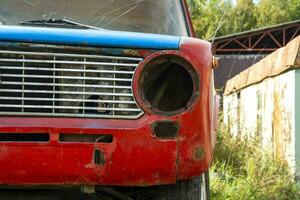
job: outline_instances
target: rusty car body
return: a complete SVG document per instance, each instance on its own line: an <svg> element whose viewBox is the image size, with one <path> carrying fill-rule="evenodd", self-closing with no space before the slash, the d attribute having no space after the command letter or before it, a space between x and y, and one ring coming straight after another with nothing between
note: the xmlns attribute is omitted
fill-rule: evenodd
<svg viewBox="0 0 300 200"><path fill-rule="evenodd" d="M182 24L175 23L176 27L183 26L185 31L180 33L158 32L140 33L144 30L126 29L129 25L120 20L116 26L124 25L125 29L116 30L109 27L84 27L79 24L55 23L40 21L40 25L32 20L16 25L14 21L26 20L23 15L29 7L38 11L41 2L45 5L48 1L20 1L14 0L1 5L0 11L3 15L6 10L16 10L10 19L7 15L0 29L0 184L12 186L56 186L79 185L142 186L173 184L180 180L190 179L198 176L207 171L212 160L215 142L216 116L216 99L214 94L212 74L212 64L213 60L210 43L195 38L187 5L185 0L178 1L176 6L182 13ZM132 10L126 7L127 13L132 13L136 19L141 18L141 11L133 12L143 1L125 0ZM64 6L64 1L56 1L56 10ZM144 1L145 8L151 6L151 1ZM87 18L85 8L80 14ZM73 6L81 1L72 1ZM115 17L105 22L117 20ZM27 19L35 20L34 15ZM163 3L176 1L162 1Z"/></svg>

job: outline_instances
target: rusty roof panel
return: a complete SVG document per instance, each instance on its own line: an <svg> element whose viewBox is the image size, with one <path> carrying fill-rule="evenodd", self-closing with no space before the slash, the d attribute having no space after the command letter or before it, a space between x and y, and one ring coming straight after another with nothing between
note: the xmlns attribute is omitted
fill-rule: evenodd
<svg viewBox="0 0 300 200"><path fill-rule="evenodd" d="M296 68L300 68L300 36L298 36L284 47L279 49L252 66L231 79L227 82L224 95L228 95L241 89L256 83L260 82L269 77L276 76L290 69Z"/></svg>

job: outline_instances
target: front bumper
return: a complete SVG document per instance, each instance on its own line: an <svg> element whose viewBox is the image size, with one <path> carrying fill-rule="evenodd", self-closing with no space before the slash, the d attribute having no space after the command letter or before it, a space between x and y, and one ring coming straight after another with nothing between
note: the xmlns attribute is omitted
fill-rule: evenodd
<svg viewBox="0 0 300 200"><path fill-rule="evenodd" d="M80 185L84 184L91 185L111 185L134 186L142 186L175 183L177 179L183 179L198 175L207 168L210 157L210 152L208 152L200 158L195 157L198 147L204 150L210 148L206 148L205 143L200 144L199 141L208 141L203 134L195 134L194 139L185 139L191 132L193 128L187 129L188 115L185 120L184 118L171 119L180 123L179 137L174 139L161 139L155 138L150 125L160 119L156 117L150 117L145 115L138 120L107 120L85 119L47 118L0 118L0 133L49 133L50 137L49 142L0 142L0 185ZM109 134L113 136L113 143L83 143L75 142L63 143L59 142L59 134ZM94 161L94 154L95 150L99 150L104 153L104 164L96 164ZM190 146L188 148L184 147L186 145Z"/></svg>
<svg viewBox="0 0 300 200"><path fill-rule="evenodd" d="M143 185L159 183L171 183L175 181L176 177L176 163L177 141L160 141L152 137L149 128L143 119L136 121L117 121L93 120L28 118L6 118L0 120L2 133L50 133L50 141L46 143L29 142L31 143L4 142L0 143L0 181L2 184L13 185L20 184L47 185L68 184L66 185L87 184L124 185ZM63 133L66 134L109 134L113 135L113 142L108 144L94 143L59 143L58 136ZM105 164L101 165L94 163L94 149L104 152Z"/></svg>

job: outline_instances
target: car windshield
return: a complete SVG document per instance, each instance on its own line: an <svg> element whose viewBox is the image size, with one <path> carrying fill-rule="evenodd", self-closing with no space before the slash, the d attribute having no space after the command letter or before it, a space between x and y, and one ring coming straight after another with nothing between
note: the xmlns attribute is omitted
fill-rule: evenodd
<svg viewBox="0 0 300 200"><path fill-rule="evenodd" d="M67 0L0 0L0 24L5 25L19 25L20 22L31 20L62 19L70 20L87 25L105 29L126 31L152 33L172 35L183 36L187 36L188 34L183 10L181 0Z"/></svg>

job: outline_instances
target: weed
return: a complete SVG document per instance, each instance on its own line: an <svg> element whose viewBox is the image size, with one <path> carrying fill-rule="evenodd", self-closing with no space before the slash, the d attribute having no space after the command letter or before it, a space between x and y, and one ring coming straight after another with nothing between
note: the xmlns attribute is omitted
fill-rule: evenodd
<svg viewBox="0 0 300 200"><path fill-rule="evenodd" d="M300 199L300 190L293 179L287 166L282 160L275 160L270 152L263 151L261 147L261 141L258 135L253 138L250 138L246 136L233 137L230 133L228 127L221 123L218 134L218 140L215 152L215 158L211 170L211 199L214 200L295 200Z"/></svg>

